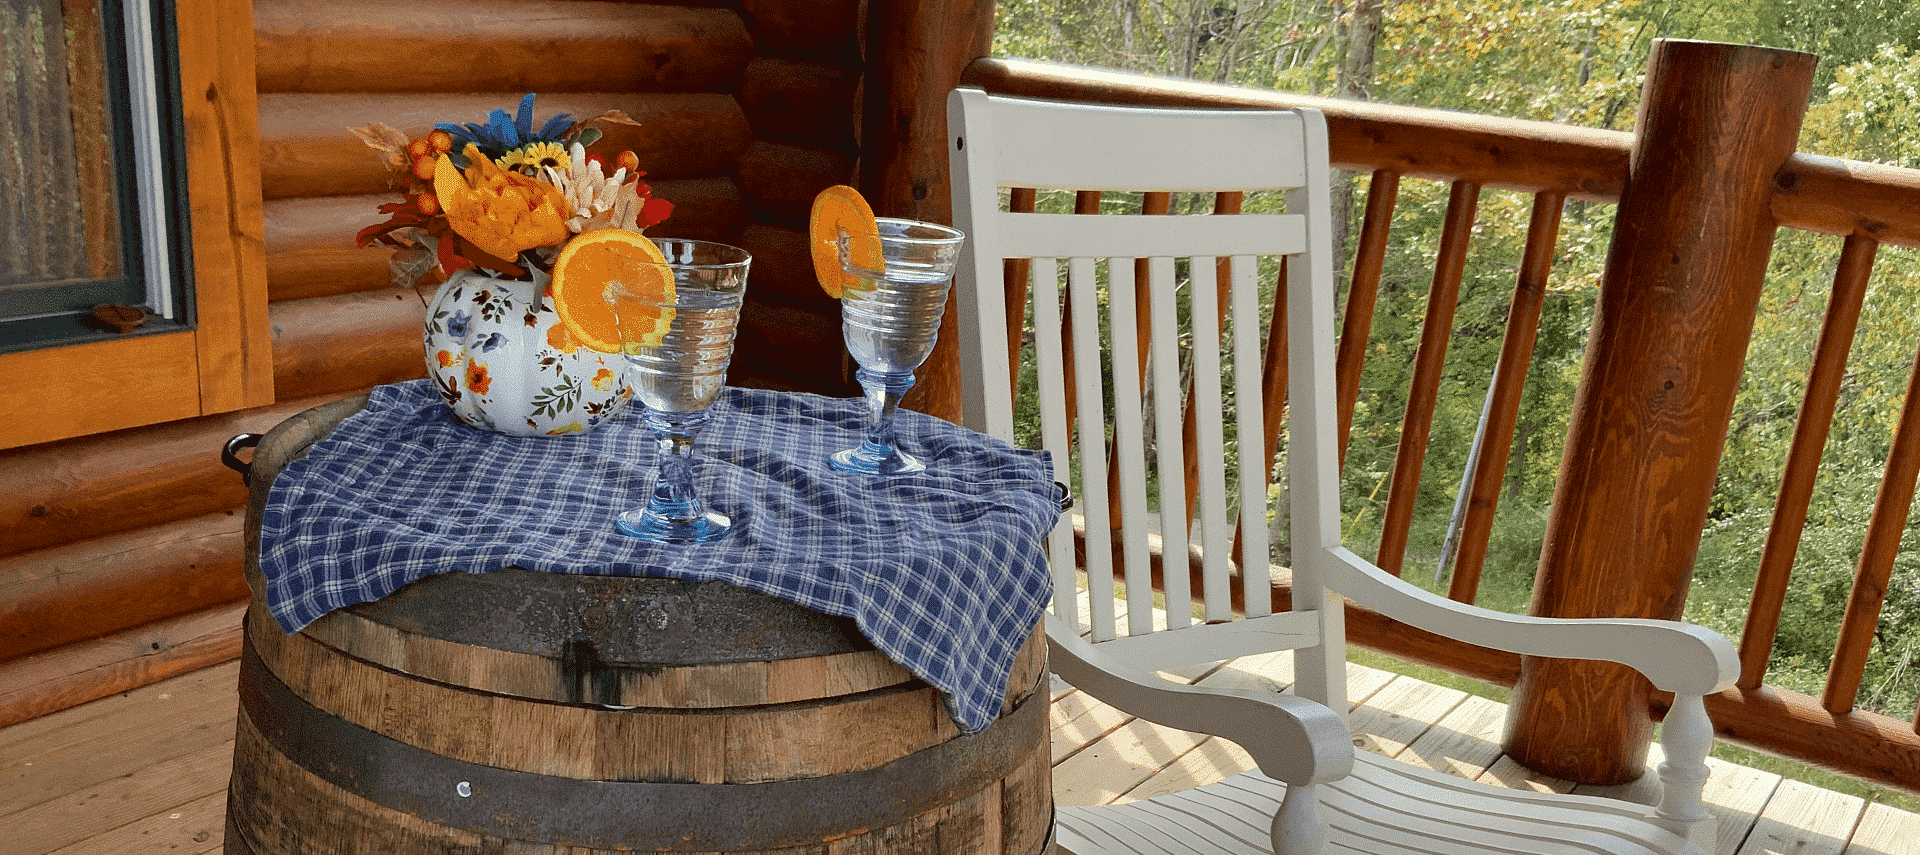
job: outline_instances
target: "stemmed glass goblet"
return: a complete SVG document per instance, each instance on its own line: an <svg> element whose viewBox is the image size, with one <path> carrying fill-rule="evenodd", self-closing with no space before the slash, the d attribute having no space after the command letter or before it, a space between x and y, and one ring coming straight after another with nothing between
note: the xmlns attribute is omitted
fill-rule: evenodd
<svg viewBox="0 0 1920 855"><path fill-rule="evenodd" d="M641 407L641 416L656 438L660 459L655 484L647 503L618 515L615 527L629 535L657 543L710 542L726 535L733 525L727 516L706 507L693 489L692 442L711 417L708 409L723 388L745 290L750 254L736 247L700 240L656 239L666 263L628 258L607 291L621 331L630 384Z"/></svg>
<svg viewBox="0 0 1920 855"><path fill-rule="evenodd" d="M915 384L914 371L926 360L934 346L964 234L944 226L905 219L876 218L884 270L865 270L849 257L849 242L843 234L840 244L841 268L859 282L848 281L842 293L843 334L849 351L860 366L856 376L866 394L872 421L867 437L860 446L830 455L829 466L836 471L884 475L904 474L925 470L925 464L895 447L893 423L901 397Z"/></svg>

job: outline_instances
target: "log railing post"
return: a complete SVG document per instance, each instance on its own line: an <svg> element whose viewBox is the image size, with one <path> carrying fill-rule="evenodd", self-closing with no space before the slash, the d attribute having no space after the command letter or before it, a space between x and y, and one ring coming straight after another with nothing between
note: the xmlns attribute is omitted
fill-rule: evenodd
<svg viewBox="0 0 1920 855"><path fill-rule="evenodd" d="M900 0L869 4L860 188L879 216L901 217L945 224L952 223L945 116L947 93L958 85L967 64L988 54L994 30L994 0ZM933 353L916 373L917 384L903 402L907 407L957 422L960 416L960 382L955 341L958 334L950 298Z"/></svg>
<svg viewBox="0 0 1920 855"><path fill-rule="evenodd" d="M1626 184L1619 208L1538 572L1532 612L1556 617L1680 618L1777 227L1769 211L1774 175L1794 152L1816 60L1812 55L1762 47L1661 40L1652 48ZM1506 749L1518 762L1553 776L1597 784L1623 783L1640 777L1651 734L1648 683L1620 665L1528 658L1524 661L1507 720Z"/></svg>

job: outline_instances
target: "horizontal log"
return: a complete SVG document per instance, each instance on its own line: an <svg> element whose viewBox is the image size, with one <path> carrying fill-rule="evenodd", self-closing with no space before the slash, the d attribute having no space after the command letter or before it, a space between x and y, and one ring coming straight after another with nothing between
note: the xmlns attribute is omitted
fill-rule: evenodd
<svg viewBox="0 0 1920 855"><path fill-rule="evenodd" d="M744 308L737 333L738 342L728 380L731 385L812 393L835 397L853 397L862 393L852 379L853 366L844 353L838 315L828 315L788 305L750 304Z"/></svg>
<svg viewBox="0 0 1920 855"><path fill-rule="evenodd" d="M382 221L377 207L398 197L385 194L273 200L264 206L269 292L274 303L389 288L388 249L356 247L353 236L360 228ZM699 178L649 182L656 197L675 202L673 216L649 230L649 235L727 241L735 236L746 217L745 204L735 182L729 178Z"/></svg>
<svg viewBox="0 0 1920 855"><path fill-rule="evenodd" d="M243 600L156 622L99 638L0 663L0 728L237 658L241 647L241 621L247 602Z"/></svg>
<svg viewBox="0 0 1920 855"><path fill-rule="evenodd" d="M356 246L354 236L361 228L384 221L377 206L397 199L392 195L273 200L264 205L264 228L269 295L272 303L389 288L388 250L377 247L363 248Z"/></svg>
<svg viewBox="0 0 1920 855"><path fill-rule="evenodd" d="M762 57L747 65L737 97L745 115L758 138L831 150L850 155L858 152L856 102L861 77L855 71L838 66L800 60Z"/></svg>
<svg viewBox="0 0 1920 855"><path fill-rule="evenodd" d="M747 202L733 177L683 179L654 181L648 178L654 197L667 200L674 204L673 212L667 220L647 229L648 236L703 239L729 243L737 242L739 233L748 220Z"/></svg>
<svg viewBox="0 0 1920 855"><path fill-rule="evenodd" d="M739 245L754 256L748 301L791 306L835 320L839 317L838 302L823 292L814 273L805 233L792 228L755 222L744 229Z"/></svg>
<svg viewBox="0 0 1920 855"><path fill-rule="evenodd" d="M593 92L618 91L726 92L755 52L743 22L733 10L569 0L560 5L532 0L417 0L401 10L375 0L335 0L322 4L289 0L259 0L254 4L258 88L261 93L398 92Z"/></svg>
<svg viewBox="0 0 1920 855"><path fill-rule="evenodd" d="M244 506L249 496L239 475L220 464L220 449L228 439L239 433L263 433L288 417L330 399L288 400L271 406L50 443L0 452L0 532L0 556L15 555Z"/></svg>
<svg viewBox="0 0 1920 855"><path fill-rule="evenodd" d="M389 288L352 294L276 303L270 306L275 345L275 384L282 396L337 397L371 386L427 376L422 349L422 318L434 290L429 286L416 289Z"/></svg>
<svg viewBox="0 0 1920 855"><path fill-rule="evenodd" d="M1018 60L981 59L969 66L961 81L1000 94L1124 104L1281 109L1312 107L1326 114L1332 160L1337 168L1366 173L1384 169L1401 174L1444 181L1464 180L1485 186L1526 192L1555 191L1589 201L1617 201L1626 181L1631 133L1458 112L1309 96L1156 78Z"/></svg>
<svg viewBox="0 0 1920 855"><path fill-rule="evenodd" d="M1841 236L1859 232L1889 245L1920 246L1920 170L1796 153L1775 176L1775 190L1771 210L1779 225Z"/></svg>
<svg viewBox="0 0 1920 855"><path fill-rule="evenodd" d="M860 38L865 29L865 0L810 0L803 2L788 0L742 0L741 5L751 25L757 51L762 55L814 60L859 69L864 64Z"/></svg>
<svg viewBox="0 0 1920 855"><path fill-rule="evenodd" d="M241 569L244 561L244 510L236 508L0 559L0 660L11 659L233 601L250 595Z"/></svg>
<svg viewBox="0 0 1920 855"><path fill-rule="evenodd" d="M855 164L851 157L825 150L762 141L754 143L742 157L737 180L755 220L798 230L805 230L813 200L820 191L831 185L853 183Z"/></svg>
<svg viewBox="0 0 1920 855"><path fill-rule="evenodd" d="M378 154L348 130L379 122L418 138L426 136L436 122L485 123L490 110L516 108L520 94L271 94L260 96L263 191L267 199L389 193L390 173ZM652 180L731 173L754 134L740 105L730 95L714 93L595 94L542 94L536 102L536 124L563 113L581 121L615 109L624 112L640 126L601 123L606 136L592 148L597 153L635 152Z"/></svg>

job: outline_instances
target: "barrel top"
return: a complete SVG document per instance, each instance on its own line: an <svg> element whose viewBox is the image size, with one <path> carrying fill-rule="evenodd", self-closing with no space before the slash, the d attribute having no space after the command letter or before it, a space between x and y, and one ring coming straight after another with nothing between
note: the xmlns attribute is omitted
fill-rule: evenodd
<svg viewBox="0 0 1920 855"><path fill-rule="evenodd" d="M514 567L487 573L449 573L425 578L384 598L344 610L356 618L414 634L474 646L561 659L591 653L602 665L625 666L710 664L810 657L874 649L849 619L831 617L790 602L722 582L553 574Z"/></svg>

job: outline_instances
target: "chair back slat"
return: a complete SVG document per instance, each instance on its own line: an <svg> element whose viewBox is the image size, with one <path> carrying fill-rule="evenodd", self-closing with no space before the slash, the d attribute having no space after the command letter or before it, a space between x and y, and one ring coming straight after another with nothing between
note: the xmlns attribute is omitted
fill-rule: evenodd
<svg viewBox="0 0 1920 855"><path fill-rule="evenodd" d="M1148 458L1142 421L1137 419L1117 418L1112 421L1113 433L1106 457L1112 473L1105 483L1114 491L1108 502L1116 515L1114 523L1116 549L1127 588L1129 636L1153 632L1153 584L1145 533L1150 531L1148 499ZM1110 344L1107 349L1113 408L1118 412L1143 413L1144 402L1140 366L1140 317L1135 298L1141 290L1153 291L1152 279L1139 280L1140 266L1130 261L1113 260L1108 263L1107 309Z"/></svg>
<svg viewBox="0 0 1920 855"><path fill-rule="evenodd" d="M1226 451L1224 441L1224 413L1217 403L1225 400L1222 384L1221 340L1221 306L1217 267L1211 258L1193 258L1191 263L1192 297L1188 326L1194 382L1192 413L1196 424L1194 452L1198 465L1198 506L1193 522L1203 554L1203 607L1206 621L1231 620L1230 521L1227 516Z"/></svg>
<svg viewBox="0 0 1920 855"><path fill-rule="evenodd" d="M1101 336L1095 258L1077 257L1068 260L1067 302L1071 316L1075 403L1074 459L1080 470L1081 507L1085 518L1085 528L1090 537L1102 536L1113 528L1107 491L1106 452ZM1106 548L1087 548L1084 563L1091 590L1095 591L1093 641L1105 641L1117 635L1111 610L1102 615L1103 595L1109 608L1116 593L1112 552Z"/></svg>
<svg viewBox="0 0 1920 855"><path fill-rule="evenodd" d="M1049 336L1036 339L1034 361L1042 448L1049 452L1056 474L1070 472L1068 454L1067 379L1063 340ZM1037 259L1031 270L1032 317L1036 328L1061 329L1063 325L1057 272L1053 265ZM1063 594L1076 588L1074 540L1070 518L1063 514L1049 540L1049 556L1056 592ZM1111 625L1113 593L1110 581L1100 582L1090 573L1089 588L1090 599L1087 617L1074 614L1075 599L1063 596L1055 596L1056 612L1069 622ZM1006 393L1006 412L1011 416L1012 391ZM1011 438L1011 418L1003 437Z"/></svg>
<svg viewBox="0 0 1920 855"><path fill-rule="evenodd" d="M1258 270L1255 258L1237 258L1229 271L1234 280L1231 290L1232 348L1236 386L1236 441L1241 459L1239 484L1241 512L1236 531L1228 535L1229 555L1233 540L1240 540L1244 612L1249 618L1271 613L1269 542L1266 514L1268 506L1267 483L1271 465L1265 456L1264 355L1261 345L1265 324L1261 323Z"/></svg>
<svg viewBox="0 0 1920 855"><path fill-rule="evenodd" d="M1150 339L1150 368L1153 378L1157 470L1162 498L1158 518L1167 569L1162 573L1169 627L1187 627L1193 623L1193 597L1184 548L1173 546L1189 542L1190 504L1184 499L1189 493L1183 430L1184 418L1172 418L1170 414L1181 413L1188 398L1182 376L1179 335L1163 331ZM1179 299L1173 287L1155 287L1149 297L1151 316L1170 319L1178 317ZM1155 283L1172 281L1175 267L1173 258L1151 259L1150 263ZM1178 502L1165 500L1175 495L1183 498ZM1154 328L1172 326L1170 320Z"/></svg>

